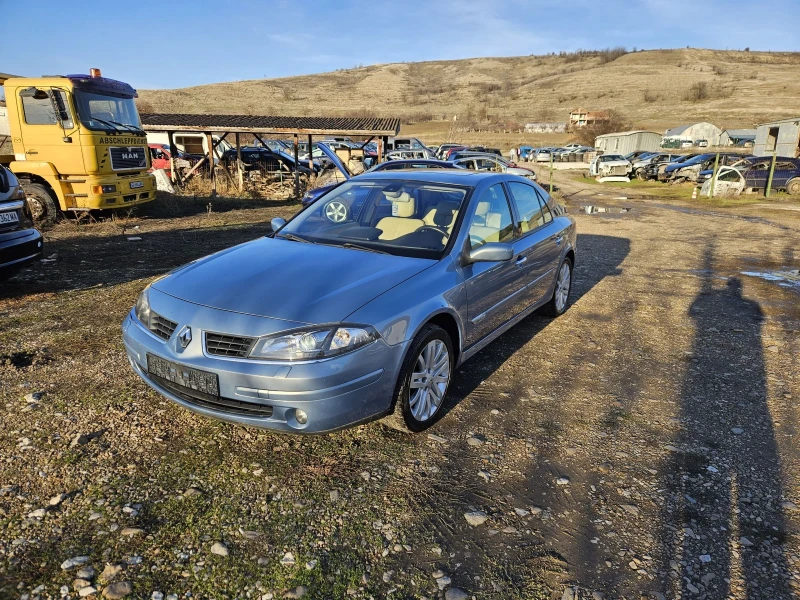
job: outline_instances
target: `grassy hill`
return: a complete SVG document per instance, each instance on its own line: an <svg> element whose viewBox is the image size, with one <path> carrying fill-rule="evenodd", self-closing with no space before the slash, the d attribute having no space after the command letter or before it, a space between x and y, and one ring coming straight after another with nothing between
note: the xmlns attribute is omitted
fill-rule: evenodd
<svg viewBox="0 0 800 600"><path fill-rule="evenodd" d="M349 116L400 116L405 122L452 119L486 119L519 123L535 121L566 121L569 110L579 106L592 110L614 108L635 126L660 130L684 123L706 119L722 127L751 127L756 123L800 114L800 53L777 53L688 49L627 52L583 52L559 55L386 64L297 77L219 83L181 89L139 90L142 111L205 113Z"/></svg>

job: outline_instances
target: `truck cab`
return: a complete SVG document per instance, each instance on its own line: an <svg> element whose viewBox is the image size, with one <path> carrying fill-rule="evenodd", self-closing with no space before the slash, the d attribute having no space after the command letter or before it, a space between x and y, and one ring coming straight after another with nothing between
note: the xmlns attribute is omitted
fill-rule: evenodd
<svg viewBox="0 0 800 600"><path fill-rule="evenodd" d="M155 177L147 171L151 168L150 152L134 101L137 92L128 84L103 77L94 68L91 75L48 76L39 78L12 77L5 80L6 116L14 154L0 156L0 163L6 164L22 183L33 217L40 222L53 222L59 211L80 211L125 208L153 200L156 193Z"/></svg>

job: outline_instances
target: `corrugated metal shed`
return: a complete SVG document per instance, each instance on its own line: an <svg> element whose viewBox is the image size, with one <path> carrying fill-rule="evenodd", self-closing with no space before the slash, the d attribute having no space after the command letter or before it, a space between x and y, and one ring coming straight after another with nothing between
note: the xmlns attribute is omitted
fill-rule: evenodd
<svg viewBox="0 0 800 600"><path fill-rule="evenodd" d="M398 135L401 121L397 118L355 118L333 117L306 117L234 115L182 114L141 114L144 131L185 131L282 134L347 135L390 136Z"/></svg>
<svg viewBox="0 0 800 600"><path fill-rule="evenodd" d="M793 157L800 157L800 117L796 117L759 125L756 131L756 138L754 148L754 155L759 156L771 155L776 151L778 156Z"/></svg>
<svg viewBox="0 0 800 600"><path fill-rule="evenodd" d="M707 140L709 146L715 146L719 144L722 131L716 126L707 122L693 123L695 124L684 125L669 129L664 134L664 140L694 141L699 140Z"/></svg>
<svg viewBox="0 0 800 600"><path fill-rule="evenodd" d="M599 151L606 153L620 154L625 155L638 150L651 151L655 151L659 149L662 135L656 132L640 130L620 132L605 134L597 137L595 141L595 148Z"/></svg>

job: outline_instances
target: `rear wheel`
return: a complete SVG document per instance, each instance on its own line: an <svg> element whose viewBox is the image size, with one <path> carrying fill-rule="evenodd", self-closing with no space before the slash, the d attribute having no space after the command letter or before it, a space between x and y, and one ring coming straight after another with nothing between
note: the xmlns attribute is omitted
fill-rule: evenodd
<svg viewBox="0 0 800 600"><path fill-rule="evenodd" d="M452 376L454 356L451 339L445 330L433 324L427 324L416 336L403 363L396 386L393 413L384 419L385 423L392 428L411 433L423 431L435 423L441 415L441 411Z"/></svg>
<svg viewBox="0 0 800 600"><path fill-rule="evenodd" d="M794 195L800 195L800 178L796 178L788 182L787 187L787 193Z"/></svg>
<svg viewBox="0 0 800 600"><path fill-rule="evenodd" d="M49 191L45 186L38 184L22 184L26 194L26 199L32 215L34 222L40 225L49 225L55 222L58 215L58 211L56 203Z"/></svg>
<svg viewBox="0 0 800 600"><path fill-rule="evenodd" d="M552 317L557 317L564 313L568 306L568 302L571 289L572 277L572 262L569 257L565 257L561 264L557 275L555 287L550 301L542 307L541 311L544 315Z"/></svg>

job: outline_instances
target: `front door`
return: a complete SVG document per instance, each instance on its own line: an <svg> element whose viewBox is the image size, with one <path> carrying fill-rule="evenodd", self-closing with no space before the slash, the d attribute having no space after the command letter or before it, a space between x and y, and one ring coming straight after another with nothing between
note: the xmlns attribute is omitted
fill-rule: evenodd
<svg viewBox="0 0 800 600"><path fill-rule="evenodd" d="M469 236L468 243L473 250L487 243L497 242L513 244L515 251L513 259L508 261L473 263L463 268L466 285L469 319L465 346L469 346L480 340L521 311L520 303L524 294L526 281L521 274L525 261L519 254L511 209L502 184L497 184L484 191L473 205L467 220Z"/></svg>
<svg viewBox="0 0 800 600"><path fill-rule="evenodd" d="M545 298L553 281L564 241L559 224L554 222L552 215L541 194L533 185L519 182L509 182L508 185L520 225L522 252L527 259L525 305L528 306L537 303Z"/></svg>
<svg viewBox="0 0 800 600"><path fill-rule="evenodd" d="M55 88L38 88L36 95L29 89L20 90L18 101L19 119L26 161L53 163L61 175L84 174L84 165L77 123L68 92Z"/></svg>

